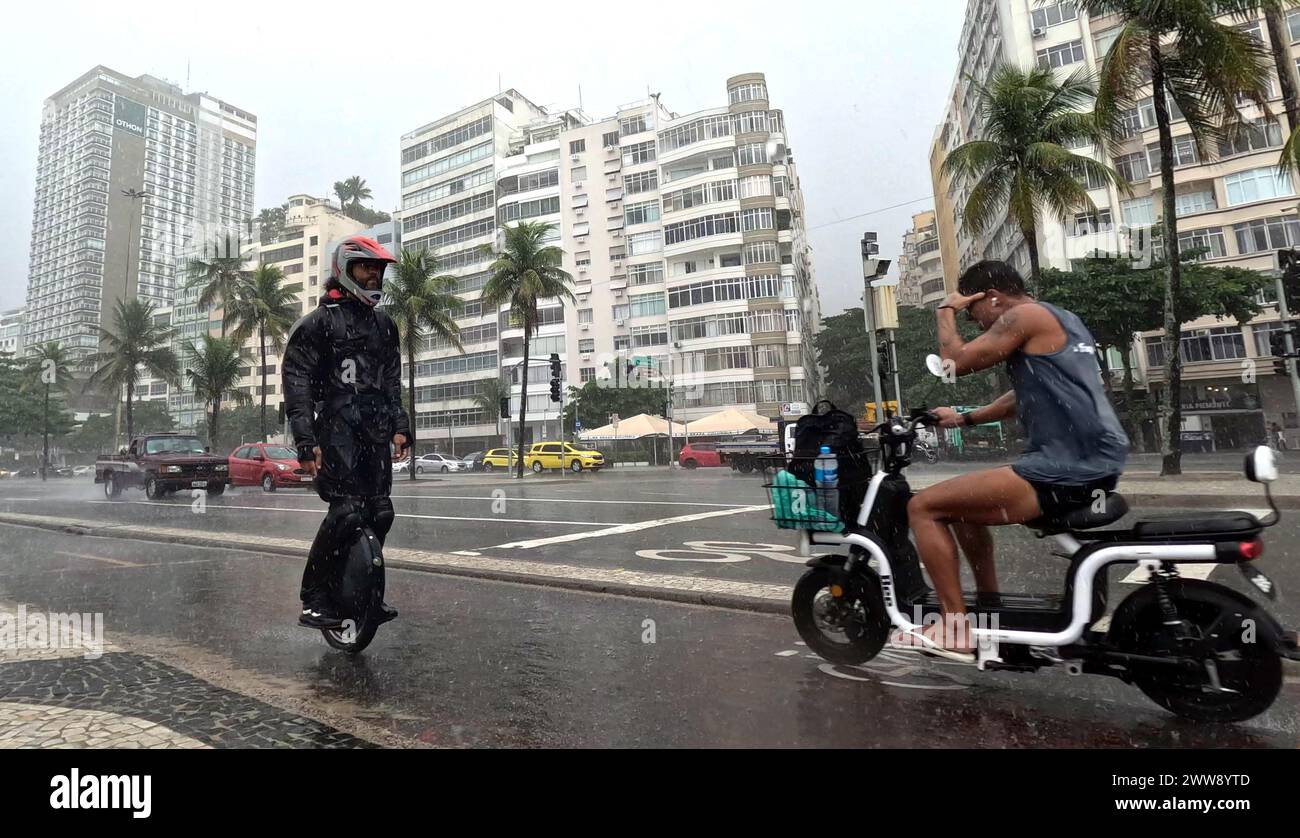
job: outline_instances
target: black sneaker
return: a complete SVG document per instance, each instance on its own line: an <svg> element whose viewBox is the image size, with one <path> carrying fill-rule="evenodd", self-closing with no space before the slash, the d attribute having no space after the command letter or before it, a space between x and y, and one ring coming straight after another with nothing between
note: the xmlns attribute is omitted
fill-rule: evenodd
<svg viewBox="0 0 1300 838"><path fill-rule="evenodd" d="M326 604L303 605L298 625L315 629L340 629L343 625L343 618L336 615Z"/></svg>

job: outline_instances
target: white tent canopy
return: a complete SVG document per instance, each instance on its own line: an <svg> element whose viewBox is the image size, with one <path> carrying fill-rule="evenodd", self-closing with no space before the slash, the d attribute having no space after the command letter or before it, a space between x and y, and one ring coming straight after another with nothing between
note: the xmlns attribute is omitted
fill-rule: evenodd
<svg viewBox="0 0 1300 838"><path fill-rule="evenodd" d="M718 412L688 423L686 429L690 436L716 436L737 435L758 432L776 432L776 423L767 417L734 408L728 408Z"/></svg>
<svg viewBox="0 0 1300 838"><path fill-rule="evenodd" d="M629 440L655 436L670 436L670 423L664 418L643 413L620 420L616 428L612 424L580 432L579 437L582 441ZM685 427L675 422L671 424L671 434L675 437L685 437Z"/></svg>

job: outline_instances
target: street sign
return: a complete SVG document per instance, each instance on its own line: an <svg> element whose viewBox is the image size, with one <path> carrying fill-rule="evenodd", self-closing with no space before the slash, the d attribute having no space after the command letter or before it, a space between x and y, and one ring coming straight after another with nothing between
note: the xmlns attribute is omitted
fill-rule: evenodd
<svg viewBox="0 0 1300 838"><path fill-rule="evenodd" d="M780 414L783 418L797 418L807 414L809 411L807 403L800 402L781 403Z"/></svg>

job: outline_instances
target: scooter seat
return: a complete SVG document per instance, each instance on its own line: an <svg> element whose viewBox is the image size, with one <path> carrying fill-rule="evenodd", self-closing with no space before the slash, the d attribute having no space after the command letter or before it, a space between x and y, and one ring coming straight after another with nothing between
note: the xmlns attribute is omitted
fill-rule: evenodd
<svg viewBox="0 0 1300 838"><path fill-rule="evenodd" d="M1057 516L1042 516L1026 523L1025 526L1048 533L1060 533L1078 530L1088 530L1108 525L1124 517L1130 509L1123 496L1116 492L1107 492L1103 500L1077 507Z"/></svg>
<svg viewBox="0 0 1300 838"><path fill-rule="evenodd" d="M1207 517L1192 517L1145 520L1137 522L1132 529L1133 535L1138 538L1154 538L1217 534L1228 535L1249 533L1259 529L1262 524L1250 513L1227 513L1219 512Z"/></svg>

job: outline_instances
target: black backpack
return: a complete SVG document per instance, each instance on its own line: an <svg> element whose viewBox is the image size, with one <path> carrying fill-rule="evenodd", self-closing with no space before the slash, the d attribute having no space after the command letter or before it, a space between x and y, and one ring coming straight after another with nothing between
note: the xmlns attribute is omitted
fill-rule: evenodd
<svg viewBox="0 0 1300 838"><path fill-rule="evenodd" d="M837 482L840 498L840 517L847 522L854 521L873 472L854 417L825 399L814 405L811 413L800 418L795 425L794 448L789 467L792 474L811 486L815 486L815 461L823 445L828 446L836 456L838 473ZM824 414L816 412L822 404L830 408Z"/></svg>

